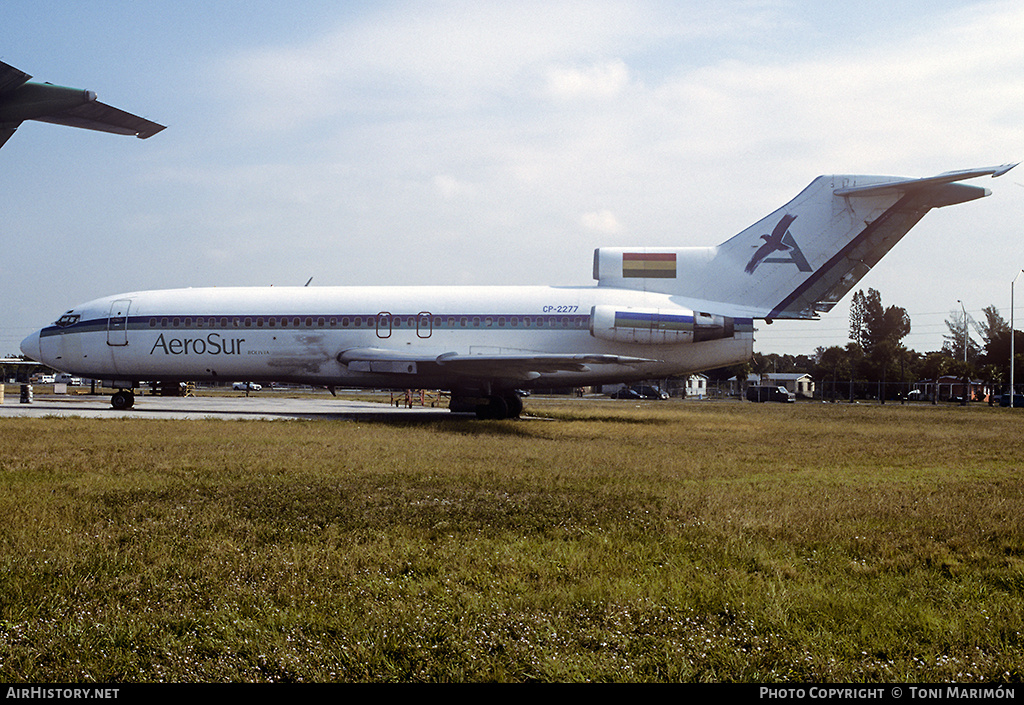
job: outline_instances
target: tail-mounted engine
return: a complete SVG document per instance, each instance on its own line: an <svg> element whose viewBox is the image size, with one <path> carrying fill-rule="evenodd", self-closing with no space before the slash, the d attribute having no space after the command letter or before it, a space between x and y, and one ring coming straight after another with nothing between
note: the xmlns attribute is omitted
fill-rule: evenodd
<svg viewBox="0 0 1024 705"><path fill-rule="evenodd" d="M731 338L735 335L734 318L693 311L683 308L655 309L620 308L612 306L594 306L591 311L590 332L595 338L617 342L649 344L679 344Z"/></svg>

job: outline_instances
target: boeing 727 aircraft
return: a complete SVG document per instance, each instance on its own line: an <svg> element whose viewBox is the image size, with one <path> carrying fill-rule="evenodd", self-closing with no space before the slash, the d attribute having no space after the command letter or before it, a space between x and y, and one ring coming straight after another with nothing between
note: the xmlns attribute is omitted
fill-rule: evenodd
<svg viewBox="0 0 1024 705"><path fill-rule="evenodd" d="M957 182L983 176L1001 176L1014 164L915 178L842 175L820 176L785 205L717 247L601 248L594 252L594 287L314 287L206 288L129 292L80 304L22 342L24 355L76 376L109 380L114 408L129 408L141 381L223 381L288 382L333 387L449 389L453 411L474 411L482 418L516 417L523 408L516 389L579 386L667 377L743 362L751 357L755 319L812 319L832 308L929 210L989 196L988 189Z"/></svg>

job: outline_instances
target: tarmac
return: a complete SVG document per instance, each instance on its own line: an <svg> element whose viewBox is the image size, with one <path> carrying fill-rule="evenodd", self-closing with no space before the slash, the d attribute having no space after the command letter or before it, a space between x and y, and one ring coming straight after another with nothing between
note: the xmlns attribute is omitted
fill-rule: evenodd
<svg viewBox="0 0 1024 705"><path fill-rule="evenodd" d="M409 408L391 406L384 397L380 403L348 400L331 397L287 397L261 392L243 396L207 396L183 397L137 396L133 408L126 410L114 410L107 395L34 395L33 402L21 403L19 393L11 394L8 386L8 392L0 406L0 417L82 417L91 418L216 419L249 420L395 418L400 415L422 419L430 417L451 418L453 414L445 407L414 406Z"/></svg>

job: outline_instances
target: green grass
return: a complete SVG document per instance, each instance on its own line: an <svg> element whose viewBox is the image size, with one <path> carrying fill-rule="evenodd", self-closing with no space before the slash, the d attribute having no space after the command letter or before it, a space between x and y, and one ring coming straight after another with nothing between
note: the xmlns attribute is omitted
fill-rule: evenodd
<svg viewBox="0 0 1024 705"><path fill-rule="evenodd" d="M1020 413L987 407L867 406L809 404L558 402L533 399L527 409L541 419L489 422L408 417L385 421L181 421L0 418L0 681L755 681L1016 681L1024 675L1024 455Z"/></svg>

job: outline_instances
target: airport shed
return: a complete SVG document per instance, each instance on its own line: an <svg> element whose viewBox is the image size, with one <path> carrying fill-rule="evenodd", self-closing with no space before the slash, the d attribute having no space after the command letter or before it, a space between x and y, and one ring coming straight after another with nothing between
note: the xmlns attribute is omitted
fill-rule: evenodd
<svg viewBox="0 0 1024 705"><path fill-rule="evenodd" d="M803 373L766 373L761 375L761 381L762 385L768 385L781 386L792 392L798 396L806 398L813 398L815 391L815 383L813 379L809 374Z"/></svg>

